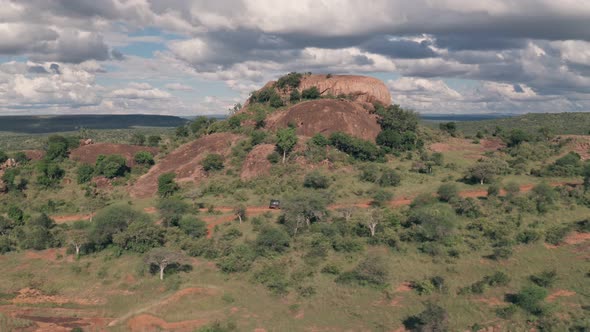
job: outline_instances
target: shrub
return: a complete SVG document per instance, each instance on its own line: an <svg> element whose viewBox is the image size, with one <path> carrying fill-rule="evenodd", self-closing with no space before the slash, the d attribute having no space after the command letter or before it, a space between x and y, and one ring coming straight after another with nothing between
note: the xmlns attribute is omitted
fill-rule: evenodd
<svg viewBox="0 0 590 332"><path fill-rule="evenodd" d="M8 159L8 155L2 150L0 150L0 164L6 162Z"/></svg>
<svg viewBox="0 0 590 332"><path fill-rule="evenodd" d="M78 167L77 172L77 180L78 184L83 184L88 182L93 179L92 178L94 174L94 169L91 165L83 164Z"/></svg>
<svg viewBox="0 0 590 332"><path fill-rule="evenodd" d="M517 234L516 239L517 242L525 244L528 244L536 242L541 239L541 234L537 231L528 229L521 232Z"/></svg>
<svg viewBox="0 0 590 332"><path fill-rule="evenodd" d="M372 200L371 204L375 206L384 206L393 199L393 195L394 194L389 191L382 189L377 189L372 196Z"/></svg>
<svg viewBox="0 0 590 332"><path fill-rule="evenodd" d="M433 195L429 193L421 193L416 196L412 201L410 205L410 206L413 210L413 208L421 207L434 204L438 202L437 198Z"/></svg>
<svg viewBox="0 0 590 332"><path fill-rule="evenodd" d="M383 155L382 151L373 143L357 138L341 132L335 132L330 137L330 143L337 149L350 155L354 158L364 161L376 161L382 157Z"/></svg>
<svg viewBox="0 0 590 332"><path fill-rule="evenodd" d="M183 201L179 199L167 197L159 200L157 207L162 218L164 226L178 226L183 214L185 214L188 210L188 205Z"/></svg>
<svg viewBox="0 0 590 332"><path fill-rule="evenodd" d="M267 160L272 164L276 164L280 162L281 158L280 154L278 152L274 151L267 156Z"/></svg>
<svg viewBox="0 0 590 332"><path fill-rule="evenodd" d="M529 278L532 282L541 287L549 288L554 284L557 279L557 271L555 270L547 270L535 275L531 275Z"/></svg>
<svg viewBox="0 0 590 332"><path fill-rule="evenodd" d="M153 136L149 136L147 140L149 146L153 147L157 147L162 139L161 138L160 136L156 135L151 135Z"/></svg>
<svg viewBox="0 0 590 332"><path fill-rule="evenodd" d="M290 73L281 77L277 80L276 85L279 89L284 90L287 88L294 89L295 89L294 92L299 86L303 75L300 73L294 72L290 72Z"/></svg>
<svg viewBox="0 0 590 332"><path fill-rule="evenodd" d="M514 300L515 304L519 306L525 310L533 314L538 315L542 315L545 310L544 306L542 302L547 297L548 293L546 289L542 287L535 285L529 285L522 288L520 292L515 296Z"/></svg>
<svg viewBox="0 0 590 332"><path fill-rule="evenodd" d="M423 332L432 331L432 332L439 331L448 331L448 314L445 309L432 303L428 302L425 309L418 315L409 317L403 321L405 328L411 331Z"/></svg>
<svg viewBox="0 0 590 332"><path fill-rule="evenodd" d="M127 171L129 170L126 164L126 161L124 157L120 155L109 155L107 156L103 155L99 155L97 159L96 166L96 173L104 176L111 179L117 177L124 176Z"/></svg>
<svg viewBox="0 0 590 332"><path fill-rule="evenodd" d="M290 102L295 103L300 101L301 100L301 96L300 92L296 89L293 89L290 94L289 98Z"/></svg>
<svg viewBox="0 0 590 332"><path fill-rule="evenodd" d="M24 152L20 151L16 153L15 152L14 158L17 163L22 165L28 163L30 160ZM1 156L0 156L0 160L2 159ZM0 152L0 155L1 155L2 152ZM1 164L1 160L0 162Z"/></svg>
<svg viewBox="0 0 590 332"><path fill-rule="evenodd" d="M335 275L339 275L341 272L341 268L337 265L333 263L328 263L322 268L321 272L323 273Z"/></svg>
<svg viewBox="0 0 590 332"><path fill-rule="evenodd" d="M191 237L196 238L204 237L208 234L207 225L204 221L200 220L193 216L184 216L179 219L178 226L183 232Z"/></svg>
<svg viewBox="0 0 590 332"><path fill-rule="evenodd" d="M158 195L161 197L168 197L174 194L179 188L178 184L175 181L176 174L171 172L169 173L164 173L158 177Z"/></svg>
<svg viewBox="0 0 590 332"><path fill-rule="evenodd" d="M311 139L311 143L317 146L324 147L329 145L330 144L330 140L325 136L320 133L316 133Z"/></svg>
<svg viewBox="0 0 590 332"><path fill-rule="evenodd" d="M327 176L322 174L318 171L317 170L311 172L307 174L306 175L304 179L304 187L316 189L324 189L328 188L330 184L330 180Z"/></svg>
<svg viewBox="0 0 590 332"><path fill-rule="evenodd" d="M364 165L360 168L361 172L359 175L360 180L368 182L376 183L378 179L379 171L378 167L375 164L372 163Z"/></svg>
<svg viewBox="0 0 590 332"><path fill-rule="evenodd" d="M343 273L336 279L336 281L346 283L355 283L362 286L379 286L381 287L387 285L389 278L389 270L383 258L379 256L369 256L364 259L351 271Z"/></svg>
<svg viewBox="0 0 590 332"><path fill-rule="evenodd" d="M150 218L147 214L135 210L129 206L120 204L122 205L113 205L98 211L93 220L93 225L90 231L89 236L90 241L99 247L103 247L111 243L114 235L127 229L128 225L133 222L144 223L146 224L150 222Z"/></svg>
<svg viewBox="0 0 590 332"><path fill-rule="evenodd" d="M278 94L274 94L271 98L269 102L269 105L274 108L278 108L284 106L284 103L280 96Z"/></svg>
<svg viewBox="0 0 590 332"><path fill-rule="evenodd" d="M313 86L314 87L311 87L302 91L301 95L303 99L316 99L320 98L321 95L319 90L317 87Z"/></svg>
<svg viewBox="0 0 590 332"><path fill-rule="evenodd" d="M245 272L249 270L253 263L256 258L256 254L254 250L248 245L244 244L240 244L231 249L231 253L217 261L217 265L223 273L228 273Z"/></svg>
<svg viewBox="0 0 590 332"><path fill-rule="evenodd" d="M513 252L511 248L508 246L501 246L503 247L494 248L493 253L488 257L494 260L507 259L512 256Z"/></svg>
<svg viewBox="0 0 590 332"><path fill-rule="evenodd" d="M258 235L255 242L258 250L264 253L270 252L279 253L285 252L289 248L290 244L290 238L288 234L283 230L278 228L269 226L262 229Z"/></svg>
<svg viewBox="0 0 590 332"><path fill-rule="evenodd" d="M448 202L454 199L459 197L459 191L457 185L453 183L447 183L443 184L438 188L437 193L439 197L442 201Z"/></svg>
<svg viewBox="0 0 590 332"><path fill-rule="evenodd" d="M491 197L495 197L499 196L500 192L501 189L499 184L495 183L488 185L487 194L487 196Z"/></svg>
<svg viewBox="0 0 590 332"><path fill-rule="evenodd" d="M126 250L140 253L144 253L153 248L160 247L164 244L164 234L165 232L163 228L150 222L134 221L123 231L113 235L113 243Z"/></svg>
<svg viewBox="0 0 590 332"><path fill-rule="evenodd" d="M134 159L137 164L145 165L149 166L155 164L153 156L150 152L146 151L140 151L135 154Z"/></svg>
<svg viewBox="0 0 590 332"><path fill-rule="evenodd" d="M561 225L557 225L559 226L554 226L546 230L545 235L545 242L555 245L558 245L562 243L564 239L570 231L570 227Z"/></svg>
<svg viewBox="0 0 590 332"><path fill-rule="evenodd" d="M21 225L24 221L24 212L20 208L15 205L11 205L8 209L7 214L8 218L13 221L16 225Z"/></svg>
<svg viewBox="0 0 590 332"><path fill-rule="evenodd" d="M224 165L223 164L223 158L221 155L217 154L208 154L201 162L201 164L203 168L206 172L219 170L223 169Z"/></svg>
<svg viewBox="0 0 590 332"><path fill-rule="evenodd" d="M437 241L445 239L452 234L453 234L457 226L457 220L456 215L452 209L448 205L439 203L416 208L411 211L408 221L414 224L418 225L417 234L426 240Z"/></svg>
<svg viewBox="0 0 590 332"><path fill-rule="evenodd" d="M382 173L380 178L379 179L379 185L384 186L397 186L399 185L401 181L401 177L395 170L391 169L384 169Z"/></svg>

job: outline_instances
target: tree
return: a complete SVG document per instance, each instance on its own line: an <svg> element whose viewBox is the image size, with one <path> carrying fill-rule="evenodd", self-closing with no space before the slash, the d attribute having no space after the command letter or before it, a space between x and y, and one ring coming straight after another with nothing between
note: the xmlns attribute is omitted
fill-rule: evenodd
<svg viewBox="0 0 590 332"><path fill-rule="evenodd" d="M533 314L537 315L542 314L544 310L542 301L548 296L548 292L545 288L535 285L528 285L523 287L520 291L515 297L515 304L516 304L525 310Z"/></svg>
<svg viewBox="0 0 590 332"><path fill-rule="evenodd" d="M46 249L52 246L53 239L53 235L51 231L55 226L55 222L45 214L43 212L42 214L27 221L22 230L19 241L24 249L32 249L39 250Z"/></svg>
<svg viewBox="0 0 590 332"><path fill-rule="evenodd" d="M30 159L24 152L20 151L14 155L14 160L15 160L17 164L25 164L29 162L30 160Z"/></svg>
<svg viewBox="0 0 590 332"><path fill-rule="evenodd" d="M282 209L283 213L282 220L284 224L288 227L292 235L297 235L298 230L304 226L309 226L314 222L318 222L324 220L328 213L327 210L327 206L330 200L326 195L318 192L304 192L300 191L284 199L282 203Z"/></svg>
<svg viewBox="0 0 590 332"><path fill-rule="evenodd" d="M187 127L188 126L183 125L178 127L177 127L175 131L175 135L178 137L188 137L189 135L189 131Z"/></svg>
<svg viewBox="0 0 590 332"><path fill-rule="evenodd" d="M437 191L440 200L447 202L459 197L459 191L457 185L453 183L447 183L440 185Z"/></svg>
<svg viewBox="0 0 590 332"><path fill-rule="evenodd" d="M289 89L293 89L295 92L296 90L299 86L303 75L300 73L294 72L290 72L290 73L279 78L276 83L277 88L278 88L282 90Z"/></svg>
<svg viewBox="0 0 590 332"><path fill-rule="evenodd" d="M291 103L295 103L300 101L301 100L301 96L300 92L296 89L293 89L290 94L289 99Z"/></svg>
<svg viewBox="0 0 590 332"><path fill-rule="evenodd" d="M506 191L507 196L512 197L516 195L520 192L520 185L517 183L513 181L511 181L507 183L506 184L504 187L505 193Z"/></svg>
<svg viewBox="0 0 590 332"><path fill-rule="evenodd" d="M137 211L128 205L124 204L118 204L109 206L97 212L93 219L93 223L89 233L89 237L90 241L99 247L104 247L112 243L114 235L125 230L133 222L141 222L146 223L150 222L150 217L143 212Z"/></svg>
<svg viewBox="0 0 590 332"><path fill-rule="evenodd" d="M532 140L532 139L531 135L521 129L513 129L507 136L505 139L507 143L508 147L515 147L524 142L527 142Z"/></svg>
<svg viewBox="0 0 590 332"><path fill-rule="evenodd" d="M24 221L24 213L22 209L15 205L11 205L8 209L7 214L10 219L17 225L22 225Z"/></svg>
<svg viewBox="0 0 590 332"><path fill-rule="evenodd" d="M270 252L281 253L285 251L289 248L290 244L290 239L288 234L283 230L277 227L267 226L262 229L258 235L255 242L258 249L263 252Z"/></svg>
<svg viewBox="0 0 590 332"><path fill-rule="evenodd" d="M207 172L220 170L224 168L223 160L223 156L219 154L208 154L201 162L203 169Z"/></svg>
<svg viewBox="0 0 590 332"><path fill-rule="evenodd" d="M88 231L85 229L72 229L68 231L67 232L67 237L68 243L74 247L76 257L79 257L80 253L80 250L83 245L87 244L89 240L88 235Z"/></svg>
<svg viewBox="0 0 590 332"><path fill-rule="evenodd" d="M91 181L95 171L94 169L95 168L90 165L87 164L83 164L78 167L77 172L77 180L78 184L83 184L88 182Z"/></svg>
<svg viewBox="0 0 590 332"><path fill-rule="evenodd" d="M352 271L346 272L340 275L337 280L338 282L356 283L362 286L368 285L369 286L377 286L379 287L387 285L390 277L390 272L388 267L384 258L380 256L368 256L361 261Z"/></svg>
<svg viewBox="0 0 590 332"><path fill-rule="evenodd" d="M246 213L247 211L246 206L242 205L238 205L240 206L235 207L233 211L234 215L238 218L240 225L246 218Z"/></svg>
<svg viewBox="0 0 590 332"><path fill-rule="evenodd" d="M158 202L157 207L159 211L160 215L163 220L163 224L168 227L169 226L177 226L182 217L188 210L188 205L183 201L179 199L175 198L167 197L168 198L163 198Z"/></svg>
<svg viewBox="0 0 590 332"><path fill-rule="evenodd" d="M7 161L8 159L8 155L2 150L0 150L0 164L1 164Z"/></svg>
<svg viewBox="0 0 590 332"><path fill-rule="evenodd" d="M148 137L147 142L149 146L153 147L157 147L162 139L161 138L159 135L152 135Z"/></svg>
<svg viewBox="0 0 590 332"><path fill-rule="evenodd" d="M47 160L60 160L68 157L69 144L68 140L64 137L59 135L51 135L48 139L45 158Z"/></svg>
<svg viewBox="0 0 590 332"><path fill-rule="evenodd" d="M65 171L59 167L59 165L55 162L44 159L37 164L37 169L40 174L37 177L37 184L43 188L48 188L57 186L64 175Z"/></svg>
<svg viewBox="0 0 590 332"><path fill-rule="evenodd" d="M398 186L401 182L401 177L395 170L391 169L384 169L382 172L381 176L379 179L379 185L382 186Z"/></svg>
<svg viewBox="0 0 590 332"><path fill-rule="evenodd" d="M375 112L379 117L378 121L383 130L392 130L401 134L407 132L415 132L417 128L419 120L419 116L416 112L409 110L405 110L398 105L392 105L385 107L379 105L375 110Z"/></svg>
<svg viewBox="0 0 590 332"><path fill-rule="evenodd" d="M284 103L282 99L279 94L274 94L271 98L269 102L269 105L274 108L278 108L284 106Z"/></svg>
<svg viewBox="0 0 590 332"><path fill-rule="evenodd" d="M330 183L330 179L325 175L316 170L315 170L305 175L303 186L307 188L320 189L326 189L329 187Z"/></svg>
<svg viewBox="0 0 590 332"><path fill-rule="evenodd" d="M146 140L146 138L144 134L138 133L134 133L131 138L129 142L133 145L137 145L141 146L145 144Z"/></svg>
<svg viewBox="0 0 590 332"><path fill-rule="evenodd" d="M357 159L364 161L375 161L379 159L383 156L383 152L372 142L360 139L341 132L336 132L330 135L330 144L339 150L348 154Z"/></svg>
<svg viewBox="0 0 590 332"><path fill-rule="evenodd" d="M276 147L278 152L282 154L282 161L284 165L286 159L286 155L290 153L293 149L297 143L298 139L295 132L295 128L285 128L277 130L277 140Z"/></svg>
<svg viewBox="0 0 590 332"><path fill-rule="evenodd" d="M370 237L374 237L376 232L377 226L382 222L384 218L383 213L380 209L375 208L371 208L364 213L359 216L359 220L362 224L366 225L370 232Z"/></svg>
<svg viewBox="0 0 590 332"><path fill-rule="evenodd" d="M144 257L144 261L150 266L157 266L159 270L159 276L160 280L164 280L164 275L165 269L169 266L174 264L176 265L180 264L185 260L182 254L176 251L166 248L155 248L146 253Z"/></svg>
<svg viewBox="0 0 590 332"><path fill-rule="evenodd" d="M309 88L302 91L301 95L303 99L317 99L321 97L321 94L319 90L316 86L313 86Z"/></svg>
<svg viewBox="0 0 590 332"><path fill-rule="evenodd" d="M140 151L135 154L134 159L137 164L139 164L149 166L154 165L154 160L153 156L150 152L146 151Z"/></svg>
<svg viewBox="0 0 590 332"><path fill-rule="evenodd" d="M414 209L410 212L409 221L414 224L418 225L417 234L427 240L434 241L438 241L443 240L452 234L453 234L457 226L457 218L455 213L449 205L439 203L420 207Z"/></svg>
<svg viewBox="0 0 590 332"><path fill-rule="evenodd" d="M125 173L129 171L129 169L126 164L126 160L123 156L119 155L107 155L109 156L102 155L98 155L95 168L97 174L102 175L108 178L123 177Z"/></svg>
<svg viewBox="0 0 590 332"><path fill-rule="evenodd" d="M203 221L193 216L185 215L180 220L178 223L179 228L186 234L191 237L196 238L200 238L206 236L208 232L207 228L207 224Z"/></svg>
<svg viewBox="0 0 590 332"><path fill-rule="evenodd" d="M153 248L162 246L165 241L165 230L161 227L150 222L138 221L134 221L123 231L113 235L113 243L117 245L122 249L140 253L144 253Z"/></svg>
<svg viewBox="0 0 590 332"><path fill-rule="evenodd" d="M172 172L168 173L164 173L158 177L158 195L163 198L171 196L179 189L178 185L175 181L176 174Z"/></svg>
<svg viewBox="0 0 590 332"><path fill-rule="evenodd" d="M406 329L415 332L444 332L448 331L448 314L445 309L435 304L428 302L425 309L417 315L405 319L403 323Z"/></svg>
<svg viewBox="0 0 590 332"><path fill-rule="evenodd" d="M502 160L498 159L488 159L484 160L480 160L474 165L468 168L467 177L482 184L492 181L497 175L504 174L507 170L508 166L506 162Z"/></svg>
<svg viewBox="0 0 590 332"><path fill-rule="evenodd" d="M449 122L447 123L440 123L439 126L440 130L446 132L452 136L455 137L457 133L457 129L456 124L455 122Z"/></svg>

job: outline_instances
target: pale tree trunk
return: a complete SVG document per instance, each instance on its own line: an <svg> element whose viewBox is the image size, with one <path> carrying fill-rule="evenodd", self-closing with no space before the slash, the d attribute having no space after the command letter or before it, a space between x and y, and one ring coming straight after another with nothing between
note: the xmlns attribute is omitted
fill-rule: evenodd
<svg viewBox="0 0 590 332"><path fill-rule="evenodd" d="M286 152L284 149L283 154L282 163L284 164L286 160Z"/></svg>
<svg viewBox="0 0 590 332"><path fill-rule="evenodd" d="M368 223L368 226L370 230L371 237L374 237L378 223L377 223L371 222L373 223Z"/></svg>
<svg viewBox="0 0 590 332"><path fill-rule="evenodd" d="M480 185L483 185L484 183L484 178L481 178L480 181Z"/></svg>
<svg viewBox="0 0 590 332"><path fill-rule="evenodd" d="M81 245L77 244L75 244L76 257L79 257L80 249Z"/></svg>
<svg viewBox="0 0 590 332"><path fill-rule="evenodd" d="M160 280L163 280L164 278L164 271L166 267L166 265L162 265L158 266L160 267Z"/></svg>
<svg viewBox="0 0 590 332"><path fill-rule="evenodd" d="M242 224L242 218L241 214L238 213L237 215L239 220L239 223Z"/></svg>

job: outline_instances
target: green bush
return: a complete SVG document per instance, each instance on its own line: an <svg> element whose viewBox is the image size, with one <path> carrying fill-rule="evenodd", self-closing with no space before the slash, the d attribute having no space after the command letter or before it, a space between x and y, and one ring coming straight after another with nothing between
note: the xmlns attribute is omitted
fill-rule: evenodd
<svg viewBox="0 0 590 332"><path fill-rule="evenodd" d="M444 240L454 233L457 227L457 217L454 211L446 204L437 203L416 208L411 211L408 221L418 226L416 231L419 236L425 240L438 241Z"/></svg>
<svg viewBox="0 0 590 332"><path fill-rule="evenodd" d="M196 238L205 237L208 232L207 228L207 224L203 221L193 216L186 215L181 217L178 223L179 228L186 234L191 237Z"/></svg>
<svg viewBox="0 0 590 332"><path fill-rule="evenodd" d="M232 248L230 254L226 256L219 259L217 265L223 273L228 273L245 272L249 270L257 256L255 250L248 245L244 244L240 244Z"/></svg>
<svg viewBox="0 0 590 332"><path fill-rule="evenodd" d="M223 158L221 155L217 154L208 154L201 162L201 164L203 168L206 172L220 170L224 168L223 162Z"/></svg>
<svg viewBox="0 0 590 332"><path fill-rule="evenodd" d="M288 74L281 77L277 80L276 85L279 89L284 90L288 88L293 89L295 92L296 90L299 86L303 75L300 73L294 72L292 72Z"/></svg>
<svg viewBox="0 0 590 332"><path fill-rule="evenodd" d="M537 315L541 315L545 312L545 308L543 302L547 296L548 292L545 288L535 285L529 285L523 287L519 293L515 296L514 300L515 304L519 306L530 313Z"/></svg>
<svg viewBox="0 0 590 332"><path fill-rule="evenodd" d="M395 170L391 169L386 169L384 170L383 170L380 178L379 179L379 185L382 186L398 186L401 182L401 177Z"/></svg>
<svg viewBox="0 0 590 332"><path fill-rule="evenodd" d="M78 167L77 172L77 180L78 184L83 184L88 182L91 181L94 175L95 170L93 169L95 168L90 165L86 164L83 164Z"/></svg>
<svg viewBox="0 0 590 332"><path fill-rule="evenodd" d="M134 159L137 164L149 166L153 165L155 162L153 156L150 152L146 151L140 151L135 154Z"/></svg>
<svg viewBox="0 0 590 332"><path fill-rule="evenodd" d="M137 211L124 203L119 205L112 205L97 212L93 219L93 225L90 231L89 236L90 241L97 247L104 247L112 243L114 235L124 231L133 222L144 224L150 223L151 221L148 215L142 212Z"/></svg>
<svg viewBox="0 0 590 332"><path fill-rule="evenodd" d="M312 87L311 87L302 91L301 95L303 99L317 99L321 97L321 94L318 88L314 86Z"/></svg>
<svg viewBox="0 0 590 332"><path fill-rule="evenodd" d="M369 256L364 259L351 271L342 273L336 280L337 282L357 284L363 286L372 286L383 287L387 285L389 281L390 273L386 263L385 259L379 256Z"/></svg>
<svg viewBox="0 0 590 332"><path fill-rule="evenodd" d="M290 244L290 238L288 234L283 230L279 228L275 227L268 226L263 228L258 235L255 242L258 250L262 253L283 253L289 248Z"/></svg>
<svg viewBox="0 0 590 332"><path fill-rule="evenodd" d="M159 212L165 226L178 226L180 221L182 217L188 210L189 206L183 201L177 198L170 197L166 197L159 200L157 206Z"/></svg>
<svg viewBox="0 0 590 332"><path fill-rule="evenodd" d="M557 271L555 270L547 270L535 275L531 275L529 278L532 282L541 287L549 288L553 286L553 285L557 279Z"/></svg>
<svg viewBox="0 0 590 332"><path fill-rule="evenodd" d="M126 164L126 161L124 157L120 155L107 155L109 156L102 155L98 155L95 168L97 174L102 175L108 178L112 178L124 176L129 170Z"/></svg>
<svg viewBox="0 0 590 332"><path fill-rule="evenodd" d="M448 314L445 309L432 303L428 302L425 309L417 315L406 318L403 322L405 328L410 331L423 332L441 332L448 331Z"/></svg>
<svg viewBox="0 0 590 332"><path fill-rule="evenodd" d="M144 253L153 248L160 247L164 244L164 236L165 230L160 226L154 224L149 221L148 222L142 221L135 221L130 223L126 229L113 235L113 243L123 249L139 253Z"/></svg>
<svg viewBox="0 0 590 332"><path fill-rule="evenodd" d="M349 135L341 132L335 132L330 137L330 143L337 149L350 155L354 158L364 161L376 161L383 157L383 153L375 144Z"/></svg>
<svg viewBox="0 0 590 332"><path fill-rule="evenodd" d="M394 196L393 195L390 191L382 189L378 189L373 193L372 197L372 201L371 204L375 206L379 206L380 207L385 206L392 200Z"/></svg>
<svg viewBox="0 0 590 332"><path fill-rule="evenodd" d="M163 198L171 196L178 191L179 187L175 180L176 174L172 172L168 173L164 173L158 177L158 195Z"/></svg>
<svg viewBox="0 0 590 332"><path fill-rule="evenodd" d="M447 183L440 185L437 191L440 200L447 202L448 202L459 197L459 191L457 185L453 183Z"/></svg>
<svg viewBox="0 0 590 332"><path fill-rule="evenodd" d="M304 187L316 189L326 189L329 187L330 183L330 179L325 175L316 170L306 174L306 175L304 179L304 184L303 182Z"/></svg>
<svg viewBox="0 0 590 332"><path fill-rule="evenodd" d="M379 174L379 170L377 166L378 165L371 163L368 164L364 165L360 168L361 172L359 175L360 180L363 181L374 183L376 183L378 179Z"/></svg>
<svg viewBox="0 0 590 332"><path fill-rule="evenodd" d="M545 235L545 242L549 243L553 245L558 245L562 243L564 239L570 231L570 227L569 226L557 225L559 226L554 226L546 230Z"/></svg>

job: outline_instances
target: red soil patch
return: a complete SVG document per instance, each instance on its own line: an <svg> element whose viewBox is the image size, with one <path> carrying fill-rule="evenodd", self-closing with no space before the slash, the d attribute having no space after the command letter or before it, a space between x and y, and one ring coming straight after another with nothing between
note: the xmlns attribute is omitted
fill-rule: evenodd
<svg viewBox="0 0 590 332"><path fill-rule="evenodd" d="M70 159L87 164L95 164L98 156L101 155L114 155L114 154L123 156L127 162L127 166L132 167L134 164L134 157L137 152L144 151L150 152L154 155L158 154L159 149L154 147L149 147L132 145L122 144L100 143L81 146L71 151L70 155Z"/></svg>
<svg viewBox="0 0 590 332"><path fill-rule="evenodd" d="M242 180L250 180L250 179L269 174L272 164L268 161L267 156L275 150L275 146L272 144L261 144L254 147L250 152L246 158L243 164L241 174L240 176Z"/></svg>
<svg viewBox="0 0 590 332"><path fill-rule="evenodd" d="M51 218L58 224L69 223L81 220L88 220L95 214L72 214L72 215L52 216Z"/></svg>
<svg viewBox="0 0 590 332"><path fill-rule="evenodd" d="M130 194L134 197L144 198L149 197L155 194L157 190L157 181L159 176L165 173L174 172L177 176L176 180L179 182L186 182L190 181L197 182L207 176L200 163L208 154L213 153L220 154L226 157L231 152L231 148L242 136L229 133L215 133L201 138L189 143L183 145L169 154L149 170L149 172L140 177L130 190Z"/></svg>
<svg viewBox="0 0 590 332"><path fill-rule="evenodd" d="M52 249L41 250L37 251L31 250L26 251L25 256L28 259L40 259L48 261L55 261L57 260L57 256L60 255L63 257L66 255L66 249L64 248L50 248Z"/></svg>
<svg viewBox="0 0 590 332"><path fill-rule="evenodd" d="M484 303L491 306L501 306L505 304L505 302L498 298L477 298L472 301L483 303Z"/></svg>
<svg viewBox="0 0 590 332"><path fill-rule="evenodd" d="M191 332L207 324L208 320L201 319L199 320L189 320L177 322L168 322L155 316L147 314L141 314L130 319L127 323L127 327L129 331L136 332L158 331L162 330L166 331L185 332Z"/></svg>
<svg viewBox="0 0 590 332"><path fill-rule="evenodd" d="M590 240L590 233L580 233L574 232L569 235L564 239L564 243L571 245L579 244L584 242Z"/></svg>
<svg viewBox="0 0 590 332"><path fill-rule="evenodd" d="M562 143L568 141L570 142L565 145L565 152L561 155L565 155L571 151L578 153L581 156L582 160L586 160L590 159L590 136L584 135L561 135L554 140L555 143Z"/></svg>
<svg viewBox="0 0 590 332"><path fill-rule="evenodd" d="M326 135L339 131L367 140L374 141L381 130L377 120L376 115L370 113L358 103L345 100L327 99L316 100L300 103L291 107L287 111L273 113L267 119L267 126L271 129L284 128L294 123L298 135L310 137L318 133Z"/></svg>
<svg viewBox="0 0 590 332"><path fill-rule="evenodd" d="M554 292L547 297L547 302L551 302L555 301L558 297L570 297L576 295L576 292L567 290L558 290Z"/></svg>
<svg viewBox="0 0 590 332"><path fill-rule="evenodd" d="M28 159L29 159L33 161L37 161L43 159L45 155L45 151L41 150L26 150L22 151L24 152Z"/></svg>
<svg viewBox="0 0 590 332"><path fill-rule="evenodd" d="M395 290L397 292L408 292L412 290L411 283L409 282L404 282L398 286Z"/></svg>
<svg viewBox="0 0 590 332"><path fill-rule="evenodd" d="M60 304L73 303L83 305L94 305L101 304L107 302L103 299L79 299L81 298L74 299L63 296L57 295L44 295L41 291L34 289L28 288L24 288L18 291L18 295L10 301L14 304L40 304L45 303Z"/></svg>

